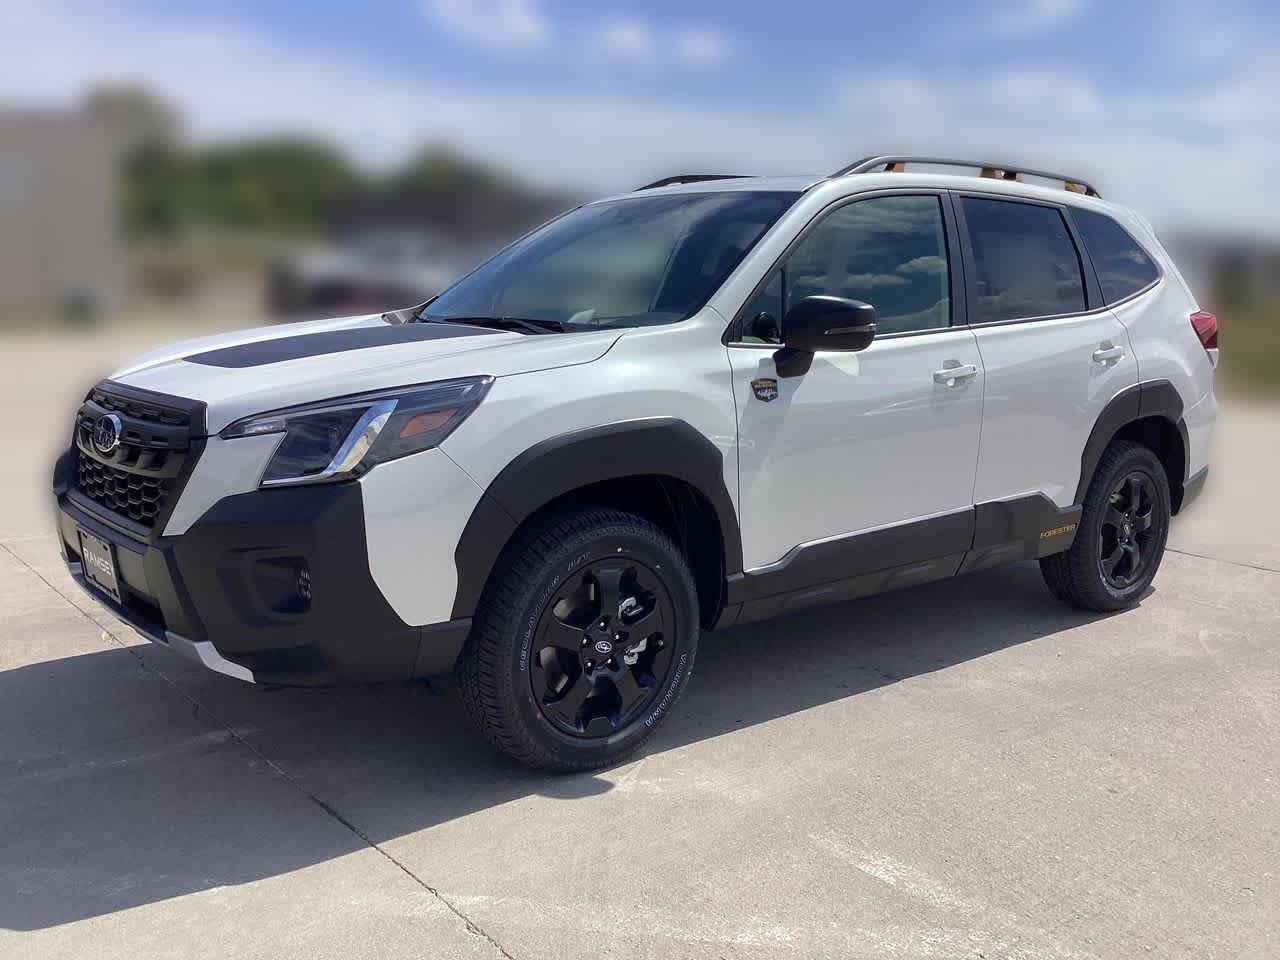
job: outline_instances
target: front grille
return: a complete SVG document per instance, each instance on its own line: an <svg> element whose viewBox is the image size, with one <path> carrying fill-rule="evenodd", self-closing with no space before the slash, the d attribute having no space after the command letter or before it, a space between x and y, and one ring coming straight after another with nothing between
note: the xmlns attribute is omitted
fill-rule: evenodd
<svg viewBox="0 0 1280 960"><path fill-rule="evenodd" d="M190 415L188 411L165 406L155 403L109 393L100 388L95 388L90 395L89 400L106 412L113 412L125 418L151 423L190 427Z"/></svg>
<svg viewBox="0 0 1280 960"><path fill-rule="evenodd" d="M171 510L200 447L204 423L203 404L104 382L90 392L77 415L75 438L77 454L75 485L79 494L101 507L106 513L149 534L159 526ZM105 453L94 444L94 431L100 420L113 414L120 419L119 445Z"/></svg>
<svg viewBox="0 0 1280 960"><path fill-rule="evenodd" d="M114 468L80 453L78 460L77 477L78 488L82 493L112 512L125 517L148 528L152 527L166 505L171 485L171 481Z"/></svg>

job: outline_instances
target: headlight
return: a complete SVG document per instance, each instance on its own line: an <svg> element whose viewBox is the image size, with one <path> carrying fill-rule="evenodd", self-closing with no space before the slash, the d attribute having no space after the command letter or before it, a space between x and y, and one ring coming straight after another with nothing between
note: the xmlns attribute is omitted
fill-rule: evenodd
<svg viewBox="0 0 1280 960"><path fill-rule="evenodd" d="M480 403L494 379L486 376L439 382L427 385L360 395L271 412L239 420L225 428L219 435L227 439L278 433L284 434L264 473L261 486L271 486L341 480L361 475L377 464L434 447L444 440Z"/></svg>

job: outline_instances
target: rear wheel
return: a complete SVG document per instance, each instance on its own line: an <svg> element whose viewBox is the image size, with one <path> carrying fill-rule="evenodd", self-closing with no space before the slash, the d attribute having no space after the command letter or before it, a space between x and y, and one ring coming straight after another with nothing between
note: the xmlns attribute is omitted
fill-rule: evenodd
<svg viewBox="0 0 1280 960"><path fill-rule="evenodd" d="M681 551L662 530L642 518L616 510L580 506L550 517L519 533L502 556L482 599L471 635L456 670L463 702L487 739L508 755L532 767L562 771L585 770L612 763L634 750L655 731L688 681L698 641L698 616L695 586Z"/></svg>
<svg viewBox="0 0 1280 960"><path fill-rule="evenodd" d="M1075 607L1102 612L1116 611L1135 603L1150 585L1162 560L1171 519L1171 498L1167 476L1158 458L1149 448L1121 440L1110 445L1100 461L1085 498L1079 529L1073 546L1068 551L1041 559L1040 566L1047 585L1056 596Z"/></svg>

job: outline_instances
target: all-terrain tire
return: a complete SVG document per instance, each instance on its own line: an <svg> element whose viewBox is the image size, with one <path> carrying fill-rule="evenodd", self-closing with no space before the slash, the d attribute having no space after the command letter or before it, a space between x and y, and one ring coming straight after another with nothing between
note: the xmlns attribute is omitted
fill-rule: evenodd
<svg viewBox="0 0 1280 960"><path fill-rule="evenodd" d="M1081 609L1100 612L1113 612L1135 604L1149 587L1158 570L1166 545L1171 515L1171 497L1168 478L1160 461L1148 447L1128 441L1115 441L1106 449L1098 464L1084 500L1082 515L1075 540L1070 550L1040 559L1041 572L1050 591L1064 602ZM1110 562L1124 564L1129 552L1126 542L1133 542L1141 561L1131 567L1132 577L1108 573L1108 559L1119 556ZM1141 490L1131 512L1125 499L1129 489ZM1122 531L1131 532L1150 522L1125 542Z"/></svg>
<svg viewBox="0 0 1280 960"><path fill-rule="evenodd" d="M611 508L573 506L549 515L518 531L499 559L480 600L471 632L454 672L463 705L486 739L503 753L530 767L560 772L589 770L612 764L639 748L655 731L672 708L691 675L700 633L696 589L684 554L668 534L644 518ZM560 596L590 571L616 562L641 564L664 597L669 621L661 641L665 675L651 680L634 718L603 736L571 731L554 722L536 691L532 672L539 670L539 627ZM582 649L589 652L585 634Z"/></svg>

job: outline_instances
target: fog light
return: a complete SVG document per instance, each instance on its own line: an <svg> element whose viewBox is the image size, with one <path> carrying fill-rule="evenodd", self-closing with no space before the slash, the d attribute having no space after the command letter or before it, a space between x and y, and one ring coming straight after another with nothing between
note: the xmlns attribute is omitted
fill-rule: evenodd
<svg viewBox="0 0 1280 960"><path fill-rule="evenodd" d="M305 614L311 606L311 574L305 557L295 555L263 558L254 563L251 576L246 584L249 589L247 600L256 607L263 608L268 615L279 614L290 616Z"/></svg>

